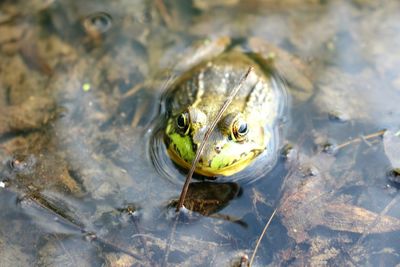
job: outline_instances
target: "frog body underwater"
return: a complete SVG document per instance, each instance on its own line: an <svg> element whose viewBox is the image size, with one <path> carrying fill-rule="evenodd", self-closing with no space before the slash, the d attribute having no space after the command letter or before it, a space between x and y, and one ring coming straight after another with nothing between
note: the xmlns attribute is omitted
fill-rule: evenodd
<svg viewBox="0 0 400 267"><path fill-rule="evenodd" d="M192 162L210 124L221 107L233 89L237 86L246 70L250 67L254 68L243 82L241 88L230 104L210 136L194 172L208 177L229 176L241 171L251 164L259 155L268 150L275 149L277 140L276 131L277 120L285 102L283 84L251 54L235 49L228 49L215 56L202 61L183 73L173 84L166 99L167 121L164 138L170 158L177 164L185 168L190 168Z"/></svg>

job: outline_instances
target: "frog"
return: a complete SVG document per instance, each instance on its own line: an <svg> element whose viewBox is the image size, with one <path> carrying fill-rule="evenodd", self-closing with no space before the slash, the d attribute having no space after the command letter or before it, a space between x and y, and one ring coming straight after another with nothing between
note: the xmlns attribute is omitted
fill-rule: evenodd
<svg viewBox="0 0 400 267"><path fill-rule="evenodd" d="M290 84L292 88L299 88L303 99L312 93L313 86L308 74L302 72L303 66L298 59L286 52L258 38L251 38L241 43L224 37L207 45L205 50L209 53L192 53L196 60L186 60L192 64L169 86L165 100L166 112L166 121L164 137L167 153L174 163L185 169L189 169L207 130L215 115L228 97L231 91L239 84L241 79L248 68L252 68L247 78L242 81L241 88L235 96L215 128L211 133L195 169L195 173L207 177L231 176L244 170L264 155L271 162L276 152L279 135L277 130L278 122L286 106L287 90L285 84Z"/></svg>

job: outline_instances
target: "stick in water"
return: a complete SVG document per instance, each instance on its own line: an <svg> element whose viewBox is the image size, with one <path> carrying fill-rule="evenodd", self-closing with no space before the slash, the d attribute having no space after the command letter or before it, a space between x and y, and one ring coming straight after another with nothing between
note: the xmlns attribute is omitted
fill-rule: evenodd
<svg viewBox="0 0 400 267"><path fill-rule="evenodd" d="M276 213L277 209L275 209L271 215L261 234L257 241L255 248L249 262L249 266L251 267L255 258L257 251L262 239L264 236L272 220Z"/></svg>
<svg viewBox="0 0 400 267"><path fill-rule="evenodd" d="M246 80L253 68L254 67L250 66L244 75L243 75L238 84L232 91L224 103L209 127L206 132L197 152L195 158L192 163L190 170L186 178L185 183L183 187L176 210L178 212L183 206L183 205L189 185L191 179L195 170L195 168L199 160L207 140L221 118L223 114L237 93L241 88L245 80Z"/></svg>

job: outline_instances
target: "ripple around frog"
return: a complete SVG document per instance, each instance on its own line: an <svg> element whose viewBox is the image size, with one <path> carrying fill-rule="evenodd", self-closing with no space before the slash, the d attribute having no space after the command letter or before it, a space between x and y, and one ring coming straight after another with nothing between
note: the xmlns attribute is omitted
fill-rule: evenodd
<svg viewBox="0 0 400 267"><path fill-rule="evenodd" d="M265 130L273 134L267 146L268 148L253 161L248 167L236 174L227 177L221 176L214 178L219 182L239 182L243 185L253 183L259 179L266 176L276 164L278 157L278 150L280 146L280 137L282 133L279 124L283 117L288 115L288 104L290 104L285 82L277 72L271 75L272 86L279 94L279 98L281 102L278 112L277 121L269 127L266 125ZM165 103L170 93L168 88L161 98L161 106L158 118L153 121L151 128L152 135L148 145L148 152L152 163L158 173L174 184L183 185L186 175L189 170L184 169L177 165L169 158L164 141L164 132L167 121ZM197 180L213 180L213 178L202 176L195 173L193 178Z"/></svg>

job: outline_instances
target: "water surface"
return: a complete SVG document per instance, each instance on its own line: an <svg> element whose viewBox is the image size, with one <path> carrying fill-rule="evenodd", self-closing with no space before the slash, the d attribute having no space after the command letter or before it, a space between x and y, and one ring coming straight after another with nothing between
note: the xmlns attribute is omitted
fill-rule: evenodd
<svg viewBox="0 0 400 267"><path fill-rule="evenodd" d="M37 1L3 1L0 5L0 192L2 215L0 219L0 255L5 266L26 265L99 266L228 266L245 255L251 256L257 239L274 209L279 209L258 249L254 264L261 266L345 265L350 266L394 266L399 263L399 180L389 174L397 160L395 153L386 153L391 146L396 151L396 134L399 130L400 77L398 73L400 36L399 1L295 1L218 1L217 5L206 1ZM151 139L157 126L162 95L165 91L177 62L188 60L194 44L205 39L214 40L225 36L241 41L255 36L283 49L303 64L314 87L313 95L303 98L292 95L286 115L281 120L281 154L292 146L287 157L280 156L274 168L253 183L230 183L229 178L192 186L193 199L201 198L212 207L202 214L190 211L177 216L168 204L179 196L185 172L175 169L173 179L154 165L150 153ZM383 138L382 129L395 135L394 139Z"/></svg>

